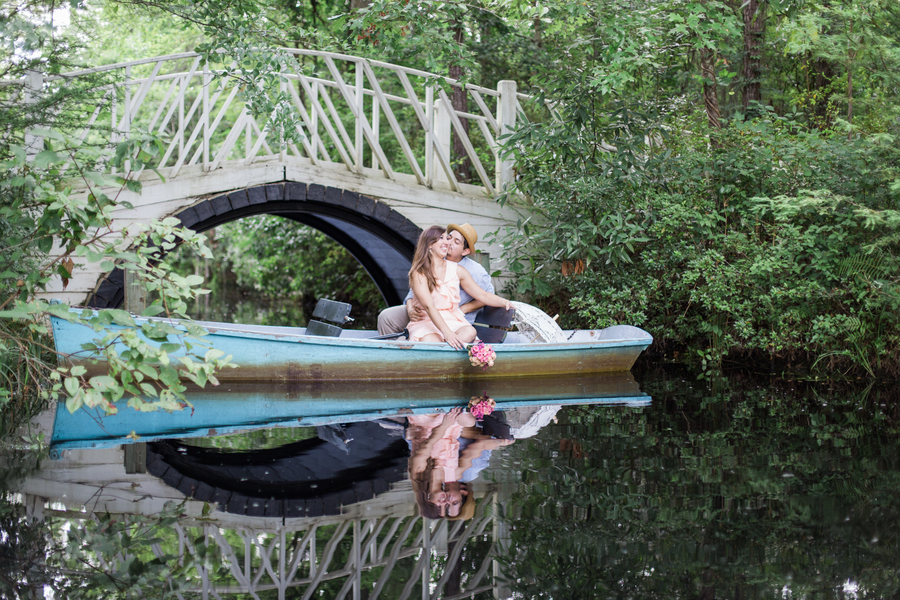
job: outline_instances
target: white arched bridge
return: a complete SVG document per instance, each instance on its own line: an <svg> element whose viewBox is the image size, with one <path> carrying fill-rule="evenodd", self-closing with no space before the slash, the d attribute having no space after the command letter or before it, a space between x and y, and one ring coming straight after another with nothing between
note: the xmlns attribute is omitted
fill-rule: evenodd
<svg viewBox="0 0 900 600"><path fill-rule="evenodd" d="M119 197L134 206L117 210L113 227L126 231L129 225L172 216L198 232L244 217L268 212L318 228L348 249L372 276L388 303L398 303L407 289L407 272L417 236L424 226L469 221L482 236L514 221L514 213L492 199L512 179L512 163L501 160L497 138L514 127L521 105L515 82L501 81L495 89L464 85L470 112L454 110L447 90L461 87L456 81L413 69L352 56L286 48L278 51L293 55L295 68L281 73L280 90L297 112L302 141L281 146L268 117L255 118L238 95L244 82L223 76L193 52L150 58L54 76L34 74L20 82L26 103L55 88L102 75L95 91L98 102L85 108L81 140L116 142L143 131L164 137L167 145L153 167L133 174L142 184L142 193L122 192ZM48 294L71 303L105 307L118 305L123 300L123 272L102 273L98 265L79 265L64 291L61 282ZM464 159L470 164L471 182L459 181L454 166ZM451 154L451 135L457 136L465 155ZM499 257L499 247L479 243L480 250ZM32 136L27 142L37 149L42 141Z"/></svg>

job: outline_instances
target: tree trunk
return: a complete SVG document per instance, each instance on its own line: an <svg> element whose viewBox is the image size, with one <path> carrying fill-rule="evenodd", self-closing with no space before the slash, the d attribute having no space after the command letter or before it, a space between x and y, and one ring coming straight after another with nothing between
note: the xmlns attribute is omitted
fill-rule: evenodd
<svg viewBox="0 0 900 600"><path fill-rule="evenodd" d="M766 0L747 0L742 9L743 17L743 32L744 52L742 74L743 82L743 106L746 110L751 101L761 102L761 89L760 80L762 68L762 40L765 29L766 11Z"/></svg>
<svg viewBox="0 0 900 600"><path fill-rule="evenodd" d="M831 116L828 111L831 93L825 89L831 84L835 74L832 63L822 58L818 58L809 63L809 69L811 73L811 79L809 85L810 91L816 92L812 105L812 109L814 126L821 129L825 129L831 126Z"/></svg>
<svg viewBox="0 0 900 600"><path fill-rule="evenodd" d="M854 61L858 50L850 50L848 53L847 78L848 92L848 110L847 117L848 123L852 124L853 112L853 81L852 74ZM848 140L852 139L852 129L848 134ZM851 27L851 36L852 34L852 25Z"/></svg>
<svg viewBox="0 0 900 600"><path fill-rule="evenodd" d="M470 174L471 164L464 146L455 128L453 127L451 156L456 159L454 169L458 182L469 182L471 178ZM467 93L463 88L453 87L450 100L454 110L458 112L468 112ZM457 22L454 26L454 39L459 45L463 45L465 38L464 28L462 22ZM449 68L449 77L456 80L460 79L465 75L461 65L451 64ZM468 120L461 119L464 133L468 136Z"/></svg>
<svg viewBox="0 0 900 600"><path fill-rule="evenodd" d="M716 87L715 62L715 51L706 48L700 49L700 62L701 72L703 79L703 97L708 120L710 127L717 129L721 127L720 118L720 112Z"/></svg>
<svg viewBox="0 0 900 600"><path fill-rule="evenodd" d="M699 600L715 600L716 596L715 589L715 578L711 569L707 569L702 576L702 584L703 586L699 594Z"/></svg>

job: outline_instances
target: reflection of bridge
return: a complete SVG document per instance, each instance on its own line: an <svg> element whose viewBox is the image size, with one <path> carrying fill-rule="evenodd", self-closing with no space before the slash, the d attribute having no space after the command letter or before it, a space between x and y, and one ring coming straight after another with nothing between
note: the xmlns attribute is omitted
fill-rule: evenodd
<svg viewBox="0 0 900 600"><path fill-rule="evenodd" d="M201 231L241 217L262 213L282 215L320 229L348 248L369 272L389 302L396 302L405 282L412 247L420 229L434 223L469 221L483 234L511 221L512 213L496 204L490 197L511 180L512 164L500 160L496 138L515 124L519 105L515 82L501 81L496 90L466 85L472 112L453 111L447 92L435 80L450 89L458 84L414 69L343 55L300 50L283 50L294 57L296 68L285 73L281 88L299 115L303 143L279 147L268 118L255 119L238 96L242 82L220 77L193 52L146 59L51 77L33 76L24 82L27 99L78 78L106 76L96 90L97 103L86 109L82 139L115 142L144 130L166 137L166 149L155 165L165 180L148 170L135 174L143 184L142 195L125 193L119 197L133 204L134 209L120 209L115 215L117 228L175 214L185 225ZM62 288L51 290L52 295L80 304L92 290L94 304L107 306L121 301L121 273L98 285L104 273L89 265L78 269L64 294ZM469 160L474 183L460 182L453 166L464 158ZM451 131L459 137L466 156L451 156ZM498 248L488 245L483 248L496 256Z"/></svg>
<svg viewBox="0 0 900 600"><path fill-rule="evenodd" d="M469 598L488 595L505 598L507 594L495 576L495 559L504 535L501 521L496 518L498 494L492 487L475 487L478 502L475 515L470 521L430 521L417 517L409 482L401 482L372 500L342 507L340 515L307 518L257 517L214 511L208 516L203 513L204 503L190 499L149 474L125 474L122 448L102 450L70 450L65 460L47 462L20 487L32 517L54 516L80 520L106 512L119 515L158 515L170 501L180 505L184 518L172 528L169 535L150 547L157 557L166 553L197 557L200 543L221 553L222 564L198 560L189 575L191 590L205 599L244 593L255 599L276 592L280 600L296 589L307 599L324 590L329 598ZM460 573L461 558L478 568ZM123 565L129 558L121 554L109 560ZM114 570L118 565L109 563L97 565Z"/></svg>

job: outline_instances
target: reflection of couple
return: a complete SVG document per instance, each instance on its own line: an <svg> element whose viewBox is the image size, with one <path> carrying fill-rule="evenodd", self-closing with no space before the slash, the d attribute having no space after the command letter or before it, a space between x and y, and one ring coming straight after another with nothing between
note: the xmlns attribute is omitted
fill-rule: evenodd
<svg viewBox="0 0 900 600"><path fill-rule="evenodd" d="M398 333L407 327L411 341L446 342L455 348L461 349L476 338L476 331L472 326L477 310L486 305L510 309L510 302L495 295L488 275L481 266L467 256L477 240L477 234L469 224L451 225L447 229L437 226L430 227L420 235L409 276L411 290L406 299L405 306L389 308L381 313L378 324L380 334Z"/></svg>
<svg viewBox="0 0 900 600"><path fill-rule="evenodd" d="M467 519L474 514L474 500L470 495L467 485L487 463L482 454L513 442L509 440L492 439L474 428L475 418L458 407L445 414L415 415L408 416L407 438L410 444L409 473L415 496L421 515L428 518Z"/></svg>

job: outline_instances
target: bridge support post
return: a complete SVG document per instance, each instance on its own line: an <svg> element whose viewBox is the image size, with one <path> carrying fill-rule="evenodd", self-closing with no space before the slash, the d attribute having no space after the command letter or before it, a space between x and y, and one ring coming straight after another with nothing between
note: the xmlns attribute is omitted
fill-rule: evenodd
<svg viewBox="0 0 900 600"><path fill-rule="evenodd" d="M434 121L435 135L437 143L447 158L452 164L451 147L451 123L450 110L453 110L452 106L446 106L443 100L435 100L434 106L435 110ZM443 169L437 161L433 161L434 169L434 180L449 183L449 179Z"/></svg>
<svg viewBox="0 0 900 600"><path fill-rule="evenodd" d="M508 501L513 491L513 483L504 480L499 486L493 499L492 530L492 537L497 553L502 556L508 556L510 551L511 539L510 531L508 522L509 514L501 514L504 508L509 509ZM512 592L507 582L503 580L502 568L498 560L494 559L492 564L494 581L493 588L493 597L497 600L505 600L512 597Z"/></svg>
<svg viewBox="0 0 900 600"><path fill-rule="evenodd" d="M500 129L500 136L512 132L516 125L517 93L517 81L503 80L498 82L498 91L500 95L498 103L498 114L497 119ZM502 152L498 152L496 168L496 192L501 192L514 180L513 169L513 160L503 158Z"/></svg>
<svg viewBox="0 0 900 600"><path fill-rule="evenodd" d="M32 105L36 104L39 100L43 85L43 74L36 71L27 71L27 80L24 89L24 100L25 104ZM33 158L42 150L43 144L43 138L32 134L30 129L25 132L25 148L26 154L29 158Z"/></svg>

